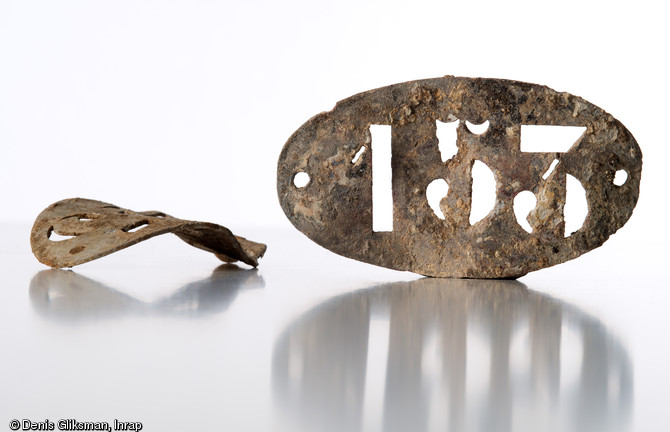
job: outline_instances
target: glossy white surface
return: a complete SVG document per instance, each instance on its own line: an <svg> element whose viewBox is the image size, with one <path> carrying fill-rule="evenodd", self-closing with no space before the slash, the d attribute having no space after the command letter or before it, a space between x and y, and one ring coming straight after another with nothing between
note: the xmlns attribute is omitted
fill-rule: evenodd
<svg viewBox="0 0 670 432"><path fill-rule="evenodd" d="M440 280L378 268L339 257L310 242L296 231L246 230L242 235L269 243L269 250L258 270L223 268L213 256L190 247L171 235L160 237L70 271L46 269L29 253L27 225L1 225L0 314L0 429L12 419L102 421L125 420L142 421L145 430L443 430L451 425L451 430L666 430L670 355L668 279L661 269L662 254L630 255L617 236L600 249L571 262L510 281Z"/></svg>

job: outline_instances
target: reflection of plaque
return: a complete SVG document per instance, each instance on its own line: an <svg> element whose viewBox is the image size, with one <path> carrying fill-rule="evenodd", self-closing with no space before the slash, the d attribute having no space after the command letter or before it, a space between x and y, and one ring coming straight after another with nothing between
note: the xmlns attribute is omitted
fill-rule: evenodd
<svg viewBox="0 0 670 432"><path fill-rule="evenodd" d="M632 368L626 352L601 323L574 307L527 289L520 282L422 279L381 286L335 298L309 312L288 328L275 345L273 364L273 390L278 407L307 430L420 430L533 431L544 430L589 431L626 429L632 400Z"/></svg>

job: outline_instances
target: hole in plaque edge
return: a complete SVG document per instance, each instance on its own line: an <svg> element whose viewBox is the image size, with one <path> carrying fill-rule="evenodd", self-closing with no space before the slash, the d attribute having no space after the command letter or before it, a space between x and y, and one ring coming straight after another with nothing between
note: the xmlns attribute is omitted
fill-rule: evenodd
<svg viewBox="0 0 670 432"><path fill-rule="evenodd" d="M613 184L620 187L624 185L628 179L628 173L625 169L620 169L615 172L614 180L613 178Z"/></svg>
<svg viewBox="0 0 670 432"><path fill-rule="evenodd" d="M301 189L305 187L310 183L311 179L311 178L308 173L303 171L298 171L300 172L295 173L293 177L292 183L293 183L295 187Z"/></svg>

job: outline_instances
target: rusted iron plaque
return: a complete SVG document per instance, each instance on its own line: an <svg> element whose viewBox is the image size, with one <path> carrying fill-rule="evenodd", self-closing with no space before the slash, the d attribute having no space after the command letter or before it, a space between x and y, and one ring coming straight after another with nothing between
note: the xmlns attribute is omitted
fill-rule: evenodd
<svg viewBox="0 0 670 432"><path fill-rule="evenodd" d="M39 261L51 267L70 267L99 258L161 234L173 233L190 245L215 254L218 258L225 262L241 261L254 267L258 266L258 259L264 255L267 246L232 234L230 230L217 224L179 219L158 211L136 212L103 202L79 198L61 200L51 205L38 215L31 232L31 247L34 254Z"/></svg>
<svg viewBox="0 0 670 432"><path fill-rule="evenodd" d="M315 242L336 253L376 265L438 277L512 278L569 260L601 245L630 218L638 197L642 163L641 150L630 132L608 113L581 98L538 85L506 80L448 77L408 82L361 93L339 102L333 110L311 118L290 137L279 157L277 187L281 206L291 222ZM392 231L373 231L373 176L371 124L391 126ZM580 126L585 131L566 152L521 151L521 130L523 125ZM472 167L476 160L485 163L495 178L495 204L487 216L471 225ZM588 213L580 230L565 233L566 177L576 177L585 191ZM444 162L438 147L436 122L456 122L456 154ZM533 192L537 205L526 217L533 231L523 230L514 213L514 198L523 191ZM439 204L444 220L430 208L425 191L434 179L445 179L449 191ZM488 122L488 128L481 135L470 131L467 122L478 124ZM627 176L624 182L614 181L619 172Z"/></svg>

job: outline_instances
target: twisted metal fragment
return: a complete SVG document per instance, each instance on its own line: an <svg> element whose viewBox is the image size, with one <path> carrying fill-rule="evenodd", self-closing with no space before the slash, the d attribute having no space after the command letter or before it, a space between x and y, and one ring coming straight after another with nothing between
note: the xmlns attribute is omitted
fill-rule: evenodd
<svg viewBox="0 0 670 432"><path fill-rule="evenodd" d="M255 267L267 248L265 244L257 243L235 235L225 227L212 223L182 220L157 211L137 212L99 201L79 198L61 200L51 205L38 215L31 231L31 247L34 254L39 261L51 267L70 267L94 260L161 234L172 233L190 245L215 254L220 259L225 262L240 261ZM54 233L60 236L69 236L70 238L57 239Z"/></svg>

